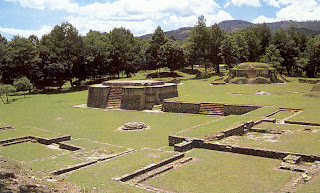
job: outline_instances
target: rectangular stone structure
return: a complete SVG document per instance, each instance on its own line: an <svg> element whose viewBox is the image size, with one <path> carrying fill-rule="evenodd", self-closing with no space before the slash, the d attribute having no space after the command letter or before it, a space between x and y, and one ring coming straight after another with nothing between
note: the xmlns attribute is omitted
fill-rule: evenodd
<svg viewBox="0 0 320 193"><path fill-rule="evenodd" d="M87 105L88 107L99 108L105 108L107 107L108 97L111 87L102 85L103 84L98 84L96 85L92 85L88 87L88 92Z"/></svg>

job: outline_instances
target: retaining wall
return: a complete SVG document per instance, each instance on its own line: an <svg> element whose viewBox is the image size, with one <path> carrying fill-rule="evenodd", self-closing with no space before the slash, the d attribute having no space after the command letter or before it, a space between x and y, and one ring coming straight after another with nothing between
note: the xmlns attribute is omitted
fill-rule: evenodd
<svg viewBox="0 0 320 193"><path fill-rule="evenodd" d="M167 112L182 113L199 114L200 108L200 103L195 103L180 101L164 101L162 107L162 111Z"/></svg>
<svg viewBox="0 0 320 193"><path fill-rule="evenodd" d="M246 105L230 104L224 104L224 114L227 115L240 115L250 112L259 108L261 108L261 106Z"/></svg>
<svg viewBox="0 0 320 193"><path fill-rule="evenodd" d="M166 101L166 99L163 103L162 107L162 111L167 112L182 113L199 114L200 110L200 107L202 103L196 103L184 101ZM224 115L241 115L257 109L262 107L260 106L247 105L229 104L223 104L223 111ZM210 103L204 103L207 104L212 104ZM214 104L218 104L216 103L211 103Z"/></svg>

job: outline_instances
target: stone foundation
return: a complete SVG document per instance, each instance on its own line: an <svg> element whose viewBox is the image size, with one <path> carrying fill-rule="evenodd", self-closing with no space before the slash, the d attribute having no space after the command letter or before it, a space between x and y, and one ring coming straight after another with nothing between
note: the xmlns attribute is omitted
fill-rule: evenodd
<svg viewBox="0 0 320 193"><path fill-rule="evenodd" d="M201 104L212 104L216 105L219 103L196 103L184 101L166 101L166 99L163 103L162 107L162 111L167 112L181 113L200 114L200 110ZM223 110L222 114L225 115L241 115L250 112L259 108L261 108L261 106L246 105L230 104L220 104L223 105Z"/></svg>
<svg viewBox="0 0 320 193"><path fill-rule="evenodd" d="M121 100L118 102L121 109L136 110L152 109L153 105L158 105L162 103L164 99L178 97L178 92L176 84L168 83L157 81L138 80L136 81L107 81L102 84L89 86L88 95L87 106L90 107L100 108L104 108L108 107L108 103L110 96L110 90L113 88L118 88L122 90L121 97L119 93L118 96Z"/></svg>

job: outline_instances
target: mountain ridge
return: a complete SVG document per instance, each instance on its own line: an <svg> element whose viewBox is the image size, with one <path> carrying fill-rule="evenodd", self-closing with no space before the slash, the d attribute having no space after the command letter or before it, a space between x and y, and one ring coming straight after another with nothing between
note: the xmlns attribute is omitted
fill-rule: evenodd
<svg viewBox="0 0 320 193"><path fill-rule="evenodd" d="M274 32L280 28L287 29L293 26L295 30L301 33L305 33L307 35L316 34L320 34L320 21L316 20L312 21L297 21L287 20L289 21L284 21L269 23L265 23L268 25L272 32ZM221 29L228 33L232 33L245 28L258 25L253 23L241 20L228 20L218 23ZM163 32L167 36L173 36L178 40L183 40L188 39L188 38L193 27L183 27L176 30L174 30ZM147 34L139 37L143 39L147 40L151 39L152 35L153 34Z"/></svg>

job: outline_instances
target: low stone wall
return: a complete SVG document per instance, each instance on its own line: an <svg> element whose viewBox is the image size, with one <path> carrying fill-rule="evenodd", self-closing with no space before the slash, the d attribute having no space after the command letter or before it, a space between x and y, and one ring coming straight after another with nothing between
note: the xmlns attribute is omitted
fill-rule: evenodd
<svg viewBox="0 0 320 193"><path fill-rule="evenodd" d="M316 84L320 82L320 80L313 80L303 79L299 79L299 82L302 83Z"/></svg>
<svg viewBox="0 0 320 193"><path fill-rule="evenodd" d="M259 108L261 108L261 106L246 105L230 104L224 104L224 114L227 115L240 115L250 112Z"/></svg>
<svg viewBox="0 0 320 193"><path fill-rule="evenodd" d="M193 149L194 147L193 141L184 141L180 143L174 145L174 151L181 152L183 152Z"/></svg>
<svg viewBox="0 0 320 193"><path fill-rule="evenodd" d="M88 92L87 105L88 107L99 108L105 108L107 107L108 97L111 87L102 85L103 84L99 84L97 85L92 85L88 87Z"/></svg>
<svg viewBox="0 0 320 193"><path fill-rule="evenodd" d="M178 148L179 152L183 152L184 149L189 150L190 146L192 148L200 148L212 150L229 152L248 155L255 156L270 158L275 159L282 159L289 155L301 156L302 160L308 162L320 161L320 156L313 155L307 154L303 154L287 152L276 151L272 150L268 150L253 148L240 147L236 146L220 144L215 142L206 142L203 140L188 138L176 136L169 136L169 142L171 141L172 142L168 144L171 146L178 144ZM187 147L179 147L180 142L182 144L187 144Z"/></svg>
<svg viewBox="0 0 320 193"><path fill-rule="evenodd" d="M185 156L182 152L181 154L175 155L162 161L158 162L159 163L149 165L143 168L128 174L126 174L119 178L120 181L125 182L138 176L153 170L168 164L184 157Z"/></svg>
<svg viewBox="0 0 320 193"><path fill-rule="evenodd" d="M52 172L51 174L55 175L59 175L75 170L79 169L83 167L91 165L96 163L99 161L92 161L84 163L74 166L63 169L57 170Z"/></svg>
<svg viewBox="0 0 320 193"><path fill-rule="evenodd" d="M162 111L167 112L182 113L199 114L200 108L200 103L195 103L179 101L164 101L162 107Z"/></svg>
<svg viewBox="0 0 320 193"><path fill-rule="evenodd" d="M164 100L162 107L162 111L167 112L182 113L199 114L200 112L200 108L202 103L196 103L184 101L170 101ZM224 115L241 115L257 109L262 107L260 106L247 105L229 104L222 104L223 106L223 111ZM209 104L211 103L207 103L205 104ZM215 104L217 103L213 103L211 104Z"/></svg>
<svg viewBox="0 0 320 193"><path fill-rule="evenodd" d="M287 121L289 120L285 121L285 123L290 124L304 125L315 126L320 126L320 123L307 122L293 121Z"/></svg>
<svg viewBox="0 0 320 193"><path fill-rule="evenodd" d="M32 138L38 141L38 142L42 144L49 145L53 143L59 143L59 142L71 140L71 136L65 136L61 137L48 139L39 137L34 137Z"/></svg>
<svg viewBox="0 0 320 193"><path fill-rule="evenodd" d="M7 125L9 126L4 126L0 127L0 131L3 130L7 130L14 129L16 128L11 125Z"/></svg>
<svg viewBox="0 0 320 193"><path fill-rule="evenodd" d="M0 141L0 145L10 143L17 141L25 140L30 139L32 139L32 136L24 136L22 137L13 138L2 140Z"/></svg>
<svg viewBox="0 0 320 193"><path fill-rule="evenodd" d="M61 149L65 149L71 151L76 151L81 149L83 148L72 145L60 142L61 143L57 143L59 144L59 148Z"/></svg>

